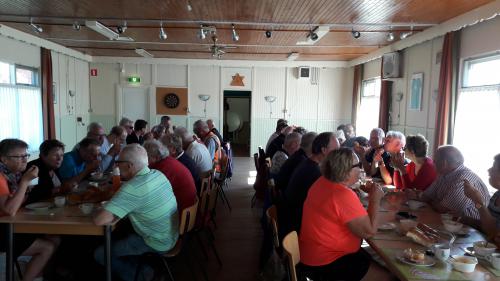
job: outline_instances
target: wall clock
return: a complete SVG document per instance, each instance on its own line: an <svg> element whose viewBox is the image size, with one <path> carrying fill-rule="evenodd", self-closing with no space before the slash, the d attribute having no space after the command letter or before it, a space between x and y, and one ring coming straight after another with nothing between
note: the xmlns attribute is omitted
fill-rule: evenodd
<svg viewBox="0 0 500 281"><path fill-rule="evenodd" d="M172 109L178 107L180 102L180 100L177 94L173 93L170 93L166 95L164 99L164 105L167 107Z"/></svg>

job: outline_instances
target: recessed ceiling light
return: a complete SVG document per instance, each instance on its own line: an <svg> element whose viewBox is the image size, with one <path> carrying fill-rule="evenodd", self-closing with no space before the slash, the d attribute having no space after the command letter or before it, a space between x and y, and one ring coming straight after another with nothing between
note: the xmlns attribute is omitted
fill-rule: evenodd
<svg viewBox="0 0 500 281"><path fill-rule="evenodd" d="M136 49L135 48L135 52L140 55L146 58L152 58L155 56L153 55L145 50L146 49L140 48Z"/></svg>

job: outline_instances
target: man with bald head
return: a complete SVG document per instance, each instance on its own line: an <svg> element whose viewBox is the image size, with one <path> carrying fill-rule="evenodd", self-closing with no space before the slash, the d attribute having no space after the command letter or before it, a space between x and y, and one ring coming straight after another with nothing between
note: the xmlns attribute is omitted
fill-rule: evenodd
<svg viewBox="0 0 500 281"><path fill-rule="evenodd" d="M279 172L282 166L289 157L291 155L297 151L300 147L302 135L296 132L294 132L286 136L285 141L281 149L278 150L274 155L272 159L272 165L270 171L271 175L277 175Z"/></svg>
<svg viewBox="0 0 500 281"><path fill-rule="evenodd" d="M456 147L449 145L438 147L434 160L435 166L439 177L422 193L418 195L419 199L428 202L437 211L441 213L449 212L467 219L479 220L479 213L472 200L466 197L464 193L464 181L467 180L477 188L483 198L483 202L489 202L490 196L487 187L477 175L463 165L464 161L463 155Z"/></svg>

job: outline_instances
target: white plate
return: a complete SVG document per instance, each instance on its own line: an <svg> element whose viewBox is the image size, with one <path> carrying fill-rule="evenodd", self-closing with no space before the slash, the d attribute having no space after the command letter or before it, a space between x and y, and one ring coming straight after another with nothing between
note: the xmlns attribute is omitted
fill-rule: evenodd
<svg viewBox="0 0 500 281"><path fill-rule="evenodd" d="M404 257L404 253L403 252L399 252L401 253L397 254L396 259L403 263L408 264L414 266L418 266L429 267L435 265L436 262L434 258L428 257L430 256L425 255L424 261L420 263L415 262L408 259Z"/></svg>
<svg viewBox="0 0 500 281"><path fill-rule="evenodd" d="M379 230L387 231L392 230L396 228L396 224L391 222L383 224L378 227Z"/></svg>
<svg viewBox="0 0 500 281"><path fill-rule="evenodd" d="M52 203L48 202L36 202L38 203L34 203L26 205L25 208L30 210L39 211L49 210L49 209L52 205Z"/></svg>

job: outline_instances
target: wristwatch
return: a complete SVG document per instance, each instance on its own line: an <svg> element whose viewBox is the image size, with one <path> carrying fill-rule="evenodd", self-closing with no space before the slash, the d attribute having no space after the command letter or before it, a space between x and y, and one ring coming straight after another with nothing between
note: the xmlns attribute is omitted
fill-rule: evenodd
<svg viewBox="0 0 500 281"><path fill-rule="evenodd" d="M475 203L475 208L479 210L480 209L484 207L485 206L481 203Z"/></svg>

